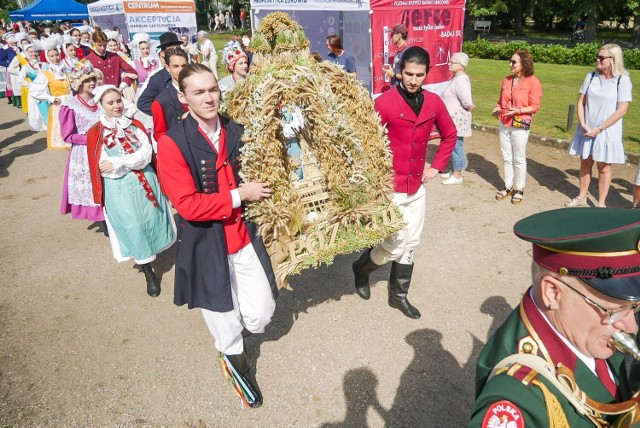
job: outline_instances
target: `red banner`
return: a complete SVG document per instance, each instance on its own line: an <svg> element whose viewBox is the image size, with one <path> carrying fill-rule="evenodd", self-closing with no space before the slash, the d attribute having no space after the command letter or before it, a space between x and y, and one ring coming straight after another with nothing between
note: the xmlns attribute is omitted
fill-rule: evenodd
<svg viewBox="0 0 640 428"><path fill-rule="evenodd" d="M371 0L371 16L373 77L373 94L379 94L390 88L390 82L382 70L383 64L393 64L396 46L391 44L391 29L398 23L404 24L408 30L407 40L410 46L421 46L429 52L430 58L430 69L425 84L436 84L448 81L451 76L448 67L448 62L452 54L461 51L464 20L464 0Z"/></svg>

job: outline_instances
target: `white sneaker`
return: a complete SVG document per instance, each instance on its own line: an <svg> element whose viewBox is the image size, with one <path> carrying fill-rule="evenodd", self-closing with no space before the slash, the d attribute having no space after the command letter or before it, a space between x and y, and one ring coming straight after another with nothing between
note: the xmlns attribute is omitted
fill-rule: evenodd
<svg viewBox="0 0 640 428"><path fill-rule="evenodd" d="M442 184L449 185L458 185L463 183L463 179L462 177L458 178L452 175L450 177L442 181Z"/></svg>
<svg viewBox="0 0 640 428"><path fill-rule="evenodd" d="M442 174L440 174L440 177L446 179L452 176L451 172L446 172Z"/></svg>

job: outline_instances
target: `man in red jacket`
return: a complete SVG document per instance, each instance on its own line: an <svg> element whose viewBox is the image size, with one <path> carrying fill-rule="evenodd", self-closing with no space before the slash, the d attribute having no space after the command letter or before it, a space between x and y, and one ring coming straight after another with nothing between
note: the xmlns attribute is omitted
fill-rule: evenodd
<svg viewBox="0 0 640 428"><path fill-rule="evenodd" d="M403 215L406 224L404 229L388 238L378 247L366 250L352 266L355 276L355 285L358 295L366 300L370 297L369 274L391 260L392 264L388 285L389 297L388 302L391 307L399 309L405 316L416 319L422 315L407 299L413 268L413 254L419 243L426 211L426 193L424 185L444 170L455 146L457 133L456 128L440 97L422 89L429 67L429 55L422 47L410 47L404 53L400 63L402 79L400 83L376 99L375 108L381 117L382 124L386 125L393 158L394 202ZM426 155L429 137L435 126L439 130L441 141L430 167L425 170Z"/></svg>
<svg viewBox="0 0 640 428"><path fill-rule="evenodd" d="M272 266L262 239L257 233L257 225L243 218L243 204L270 198L273 192L267 183L242 182L240 178L240 155L243 130L242 126L219 114L220 92L217 81L209 68L202 64L188 64L179 73L179 100L189 107L189 114L159 139L157 159L161 183L166 194L178 212L178 237L175 272L174 304L201 309L206 323L215 341L223 371L246 406L255 407L262 405L262 395L248 363L243 337L253 333L263 333L274 312L277 290Z"/></svg>

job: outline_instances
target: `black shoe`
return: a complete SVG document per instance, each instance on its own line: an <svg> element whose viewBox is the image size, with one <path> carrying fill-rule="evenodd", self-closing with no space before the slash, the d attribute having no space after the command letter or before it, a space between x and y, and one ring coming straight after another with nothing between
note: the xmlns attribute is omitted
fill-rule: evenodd
<svg viewBox="0 0 640 428"><path fill-rule="evenodd" d="M8 104L12 104L13 103L12 98L13 97L7 97L8 101Z"/></svg>
<svg viewBox="0 0 640 428"><path fill-rule="evenodd" d="M109 238L109 234L107 225L106 221L102 221L100 224L100 226L105 237Z"/></svg>
<svg viewBox="0 0 640 428"><path fill-rule="evenodd" d="M159 296L161 291L160 284L154 273L152 268L151 263L145 263L147 264L140 265L140 267L145 276L146 281L147 285L147 292L149 296L154 297Z"/></svg>
<svg viewBox="0 0 640 428"><path fill-rule="evenodd" d="M376 264L371 260L370 255L371 249L366 249L361 255L359 259L352 264L352 268L355 278L355 286L357 294L363 299L368 300L370 297L370 292L369 275L381 266Z"/></svg>
<svg viewBox="0 0 640 428"><path fill-rule="evenodd" d="M219 354L221 360L224 374L234 388L236 392L241 398L243 402L252 408L259 408L263 403L263 397L248 362L245 351L241 354L235 355Z"/></svg>
<svg viewBox="0 0 640 428"><path fill-rule="evenodd" d="M392 264L388 286L389 294L388 305L399 310L406 316L413 319L417 319L421 317L421 315L417 308L416 308L409 303L407 296L410 286L413 268L413 264L408 265L394 262Z"/></svg>

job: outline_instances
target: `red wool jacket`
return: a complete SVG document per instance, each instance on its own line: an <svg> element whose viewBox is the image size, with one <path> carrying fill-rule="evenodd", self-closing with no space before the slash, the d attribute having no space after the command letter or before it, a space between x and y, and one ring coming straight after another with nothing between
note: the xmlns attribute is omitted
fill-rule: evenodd
<svg viewBox="0 0 640 428"><path fill-rule="evenodd" d="M432 162L431 166L441 171L445 169L456 143L457 135L457 130L444 104L438 96L428 91L424 91L424 104L418 117L403 98L397 86L386 92L375 100L375 110L380 114L382 124L387 126L390 148L393 154L394 186L394 192L413 194L417 192L422 182L427 152L427 148L430 134L436 126L442 138Z"/></svg>
<svg viewBox="0 0 640 428"><path fill-rule="evenodd" d="M93 67L99 69L103 72L104 76L103 84L111 84L118 87L123 80L126 84L131 85L135 80L128 77L121 78L122 72L137 74L135 69L124 60L117 54L107 51L104 58L97 55L92 49L88 56L84 58L92 63Z"/></svg>

